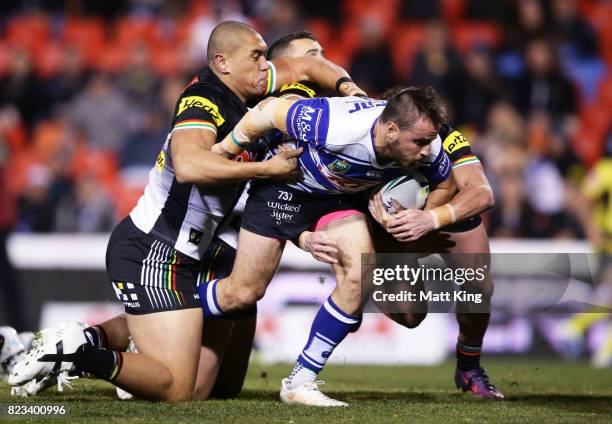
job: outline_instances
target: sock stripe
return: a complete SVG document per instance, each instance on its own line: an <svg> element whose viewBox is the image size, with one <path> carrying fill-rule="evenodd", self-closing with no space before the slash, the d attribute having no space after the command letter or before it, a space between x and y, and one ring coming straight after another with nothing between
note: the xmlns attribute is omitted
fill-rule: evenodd
<svg viewBox="0 0 612 424"><path fill-rule="evenodd" d="M459 342L458 341L456 346L458 350L460 350L464 352L469 352L480 353L482 348L482 346L471 346L463 344Z"/></svg>
<svg viewBox="0 0 612 424"><path fill-rule="evenodd" d="M457 349L457 352L463 355L468 356L478 356L482 353L478 352L466 352L459 349Z"/></svg>
<svg viewBox="0 0 612 424"><path fill-rule="evenodd" d="M339 321L345 324L357 324L358 320L345 313L338 308L333 302L330 296L325 302L323 306L331 315Z"/></svg>
<svg viewBox="0 0 612 424"><path fill-rule="evenodd" d="M314 336L328 343L333 346L337 346L337 342L335 342L324 336L321 333L317 332Z"/></svg>
<svg viewBox="0 0 612 424"><path fill-rule="evenodd" d="M206 303L212 315L218 316L222 314L221 310L217 302L215 290L217 284L219 280L212 280L206 284Z"/></svg>
<svg viewBox="0 0 612 424"><path fill-rule="evenodd" d="M108 380L113 381L118 375L121 370L123 363L123 356L121 352L113 352L114 357L115 361L115 367L114 367Z"/></svg>
<svg viewBox="0 0 612 424"><path fill-rule="evenodd" d="M312 370L316 372L318 372L322 370L324 365L320 365L313 360L309 358L302 352L302 353L298 359L298 361L302 361L301 363L307 368Z"/></svg>

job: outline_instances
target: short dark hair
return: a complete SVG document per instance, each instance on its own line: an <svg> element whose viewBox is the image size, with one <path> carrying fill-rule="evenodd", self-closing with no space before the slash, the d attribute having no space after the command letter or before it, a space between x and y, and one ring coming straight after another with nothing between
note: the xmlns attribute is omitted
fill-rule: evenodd
<svg viewBox="0 0 612 424"><path fill-rule="evenodd" d="M267 52L267 58L272 59L280 56L286 53L290 43L295 40L302 39L309 39L314 41L318 41L318 39L315 35L308 31L303 30L291 33L280 38L273 42L269 48Z"/></svg>
<svg viewBox="0 0 612 424"><path fill-rule="evenodd" d="M393 122L397 124L400 130L408 130L415 124L419 117L424 116L431 120L431 121L436 128L448 121L447 113L445 104L442 98L432 86L418 87L412 86L410 87L395 87L385 92L382 97L388 100L387 104L381 115L382 122Z"/></svg>

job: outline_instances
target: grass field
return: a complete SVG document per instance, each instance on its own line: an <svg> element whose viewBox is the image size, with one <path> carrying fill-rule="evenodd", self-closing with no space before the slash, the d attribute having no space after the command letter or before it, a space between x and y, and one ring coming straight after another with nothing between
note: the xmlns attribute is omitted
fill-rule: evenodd
<svg viewBox="0 0 612 424"><path fill-rule="evenodd" d="M612 370L594 370L584 363L570 364L550 359L537 360L489 359L486 364L492 379L506 395L506 401L490 401L478 400L455 389L452 379L454 364L450 362L436 367L400 367L330 366L321 377L330 383L322 387L327 393L351 404L347 409L320 409L282 405L277 399L280 379L286 375L290 365L262 366L253 363L243 392L237 400L194 402L173 405L152 403L141 401L120 401L115 397L114 388L107 383L88 380L76 381L73 389L60 394L52 390L38 397L29 399L10 398L8 385L0 385L0 404L36 404L63 403L70 412L67 418L45 418L44 422L120 423L254 423L333 423L340 422L363 423L439 423L524 422L587 423L612 422ZM42 422L40 417L24 417L9 419L3 415L0 422Z"/></svg>

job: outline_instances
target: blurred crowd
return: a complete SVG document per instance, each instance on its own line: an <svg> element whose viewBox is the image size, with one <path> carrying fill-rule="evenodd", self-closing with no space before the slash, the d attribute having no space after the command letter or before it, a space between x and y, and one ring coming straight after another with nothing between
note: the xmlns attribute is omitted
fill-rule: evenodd
<svg viewBox="0 0 612 424"><path fill-rule="evenodd" d="M0 203L0 229L30 232L107 232L136 202L167 133L178 93L205 61L206 41L214 25L226 19L240 20L254 25L269 43L288 32L307 29L317 35L329 58L346 68L358 84L374 96L396 84L434 85L448 100L453 125L470 139L494 187L498 206L485 217L492 237L583 237L575 207L575 195L586 171L601 158L612 153L612 2L603 0L311 0L307 2L284 0L163 1L159 0L42 0L0 2Z"/></svg>

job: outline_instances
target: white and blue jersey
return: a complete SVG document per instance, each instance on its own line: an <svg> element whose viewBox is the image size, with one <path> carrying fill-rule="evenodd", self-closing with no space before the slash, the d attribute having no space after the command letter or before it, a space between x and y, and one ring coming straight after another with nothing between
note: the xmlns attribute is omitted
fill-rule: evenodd
<svg viewBox="0 0 612 424"><path fill-rule="evenodd" d="M294 139L297 147L303 147L304 151L299 158L301 169L304 177L301 182L286 185L304 192L326 194L336 194L358 192L388 181L402 174L402 170L398 164L393 162L383 164L379 163L374 145L374 127L387 102L383 100L367 99L356 97L339 97L337 98L319 98L299 100L290 107L286 119L287 131L290 137ZM418 170L427 177L432 187L447 179L451 169L449 158L444 151L439 135L432 143L432 153L426 161L418 165Z"/></svg>

